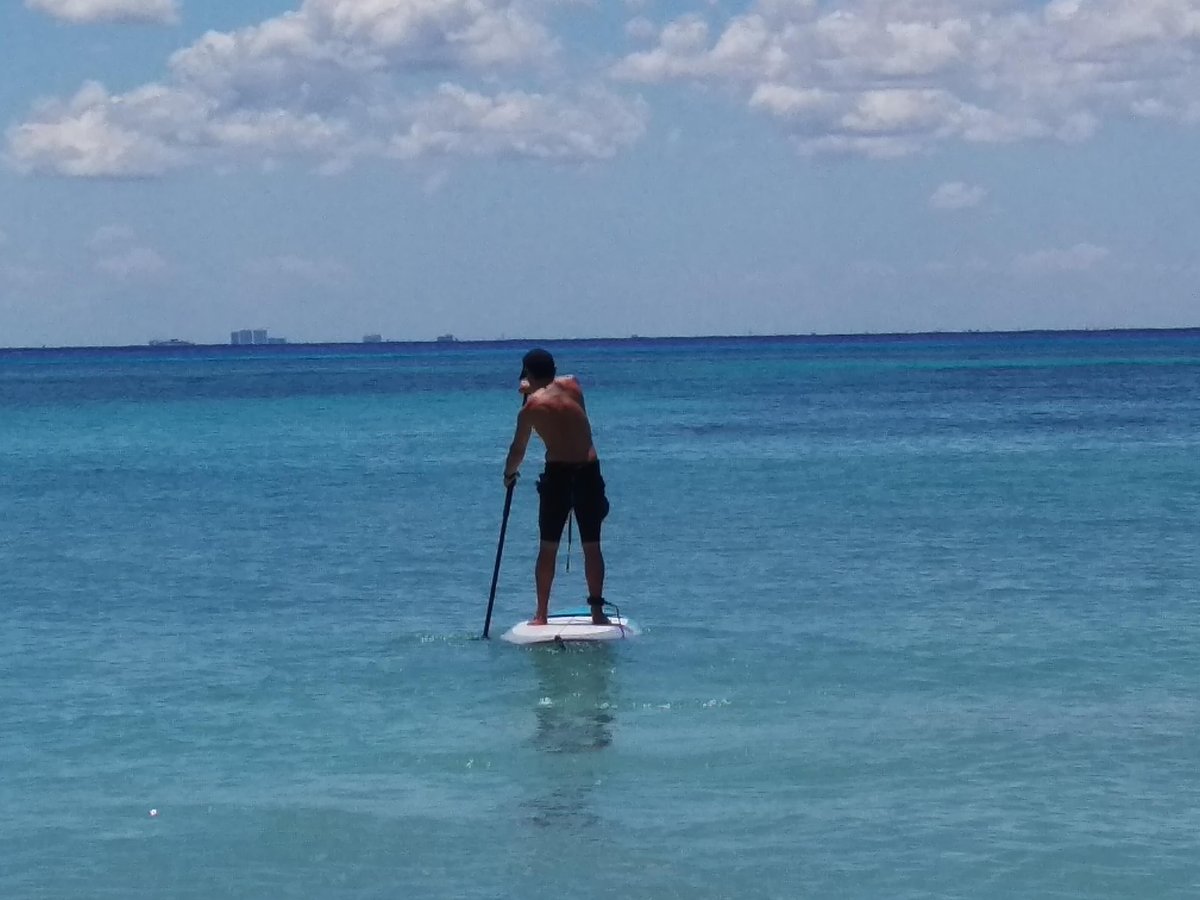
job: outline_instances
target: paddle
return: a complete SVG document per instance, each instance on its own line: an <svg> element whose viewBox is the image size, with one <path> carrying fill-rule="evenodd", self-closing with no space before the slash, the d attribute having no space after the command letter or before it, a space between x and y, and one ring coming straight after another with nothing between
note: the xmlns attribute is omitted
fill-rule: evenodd
<svg viewBox="0 0 1200 900"><path fill-rule="evenodd" d="M515 481L507 486L495 563L482 637L488 639L490 626L498 580L505 537L511 506L513 494L516 483Z"/></svg>
<svg viewBox="0 0 1200 900"><path fill-rule="evenodd" d="M515 475L513 480L507 487L494 569L482 637L487 640L489 636L490 622L492 615L505 537L516 480ZM521 399L521 406L524 407L528 398L523 391ZM521 375L523 385L528 374L523 367Z"/></svg>

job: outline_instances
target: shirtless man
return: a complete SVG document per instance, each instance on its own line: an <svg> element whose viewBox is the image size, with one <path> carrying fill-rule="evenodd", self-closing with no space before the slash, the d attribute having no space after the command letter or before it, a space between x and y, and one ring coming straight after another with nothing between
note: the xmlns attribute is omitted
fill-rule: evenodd
<svg viewBox="0 0 1200 900"><path fill-rule="evenodd" d="M557 377L554 359L546 350L534 349L524 356L520 388L524 399L504 469L505 487L515 484L532 432L536 432L546 446L545 469L538 482L540 547L535 569L537 608L531 625L547 625L549 600L559 544L569 514L573 508L579 528L592 621L596 624L610 624L603 610L603 585L606 570L600 544L601 523L610 509L581 389L574 376Z"/></svg>

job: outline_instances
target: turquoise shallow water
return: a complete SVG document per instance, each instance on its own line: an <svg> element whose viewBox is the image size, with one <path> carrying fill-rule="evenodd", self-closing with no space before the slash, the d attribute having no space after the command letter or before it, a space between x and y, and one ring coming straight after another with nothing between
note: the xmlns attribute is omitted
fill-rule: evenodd
<svg viewBox="0 0 1200 900"><path fill-rule="evenodd" d="M623 646L537 651L479 640L503 502L500 470L517 403L514 381L523 347L487 345L27 352L0 352L0 896L35 900L101 898L645 897L656 898L1196 897L1199 893L1200 623L1200 334L1193 333L571 343L550 345L585 384L614 509L605 530L610 595L646 632ZM498 630L532 612L536 460L517 489L493 625ZM560 573L554 603L575 606L585 593L577 546L570 572Z"/></svg>

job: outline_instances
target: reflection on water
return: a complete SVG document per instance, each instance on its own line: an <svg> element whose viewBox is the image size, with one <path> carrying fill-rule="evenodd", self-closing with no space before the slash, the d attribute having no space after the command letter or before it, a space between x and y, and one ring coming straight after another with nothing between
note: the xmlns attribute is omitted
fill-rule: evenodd
<svg viewBox="0 0 1200 900"><path fill-rule="evenodd" d="M536 648L532 652L537 672L540 696L536 706L537 731L533 741L539 750L550 753L577 753L601 750L611 745L615 706L611 697L612 653L606 644L580 645L563 644Z"/></svg>
<svg viewBox="0 0 1200 900"><path fill-rule="evenodd" d="M537 727L530 741L536 750L547 755L542 763L536 796L528 800L529 820L535 827L552 829L562 836L586 837L599 829L601 819L593 808L595 790L604 782L608 764L602 752L613 743L616 704L612 695L613 650L605 645L564 645L534 647L530 654L536 670L538 688L534 711Z"/></svg>
<svg viewBox="0 0 1200 900"><path fill-rule="evenodd" d="M544 796L533 798L526 805L530 823L539 828L551 828L564 834L585 835L589 830L598 829L602 819L591 807L590 794L593 787L581 784L560 787Z"/></svg>

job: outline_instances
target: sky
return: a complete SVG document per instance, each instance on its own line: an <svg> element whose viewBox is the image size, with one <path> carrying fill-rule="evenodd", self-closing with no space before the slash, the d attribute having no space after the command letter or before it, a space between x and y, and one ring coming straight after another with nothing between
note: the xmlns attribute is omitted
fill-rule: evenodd
<svg viewBox="0 0 1200 900"><path fill-rule="evenodd" d="M292 341L427 340L447 332L463 339L779 334L1200 326L1200 0L150 0L5 0L0 18L0 346L138 345L157 338L225 344L232 329L261 328Z"/></svg>

